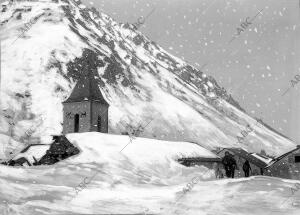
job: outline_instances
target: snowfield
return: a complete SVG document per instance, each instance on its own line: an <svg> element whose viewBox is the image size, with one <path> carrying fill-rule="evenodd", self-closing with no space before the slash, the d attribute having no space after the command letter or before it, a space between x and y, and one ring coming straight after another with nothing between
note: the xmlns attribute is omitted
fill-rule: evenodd
<svg viewBox="0 0 300 215"><path fill-rule="evenodd" d="M130 25L117 22L105 14L87 8L78 1L60 0L23 0L11 5L6 2L7 8L0 13L1 65L0 126L0 159L25 156L32 163L34 155L38 160L43 156L51 141L51 135L60 135L62 130L63 109L62 102L68 97L82 72L88 72L81 66L85 56L89 56L97 66L94 73L97 78L99 88L109 104L109 134L93 133L68 134L67 138L80 149L80 153L51 166L16 167L0 165L0 215L108 214L217 215L236 214L246 215L300 214L300 190L292 194L291 189L300 182L267 177L251 177L247 179L215 179L214 171L202 166L186 167L176 162L174 158L199 156L210 158L216 156L209 151L218 147L243 147L249 151L258 153L265 150L268 155L277 156L294 148L297 144L263 125L257 125L257 120L241 110L242 109L213 78L190 66L185 62L170 54ZM124 120L131 125L143 124L150 119L154 120L145 129L141 136L133 139L120 134L127 130L119 121ZM25 133L29 130L31 140L38 140L45 145L33 147L23 154L18 154L27 145ZM241 144L237 142L237 136L249 124L254 129ZM192 189L180 198L183 188L196 176L199 180ZM23 36L19 34L26 23L32 23ZM211 99L219 100L218 107L211 103ZM78 191L78 187L85 183L85 188Z"/></svg>
<svg viewBox="0 0 300 215"><path fill-rule="evenodd" d="M195 144L184 142L174 142L162 141L137 137L130 142L129 136L104 134L96 133L68 134L67 138L81 150L80 154L62 161L52 166L16 167L0 166L0 208L1 214L41 215L46 214L157 214L188 214L192 215L235 214L300 214L300 190L292 195L291 188L295 186L296 181L260 176L243 179L231 179L215 180L214 171L203 167L186 167L179 164L172 159L178 155L211 157L215 156L205 149ZM191 191L187 192L177 201L178 197L183 194L181 189L195 177L201 178ZM86 187L76 193L75 187L84 181L87 182Z"/></svg>

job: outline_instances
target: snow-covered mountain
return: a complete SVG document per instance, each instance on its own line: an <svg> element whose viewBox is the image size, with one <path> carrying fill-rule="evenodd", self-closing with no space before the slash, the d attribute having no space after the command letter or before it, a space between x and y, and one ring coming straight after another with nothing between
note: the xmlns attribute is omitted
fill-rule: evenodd
<svg viewBox="0 0 300 215"><path fill-rule="evenodd" d="M49 135L61 133L62 127L62 106L61 102L67 98L75 84L82 74L92 68L98 80L99 87L110 105L109 112L109 133L121 133L126 129L121 125L120 120L124 120L133 125L153 119L140 136L169 140L189 141L195 142L210 149L217 147L229 147L240 146L254 152L260 152L263 148L268 154L277 155L295 147L294 143L270 129L258 123L244 111L239 105L214 79L169 53L141 33L132 24L120 24L105 14L86 7L78 1L64 0L44 0L34 1L24 0L13 3L7 2L1 5L0 23L1 27L1 64L2 68L1 83L1 102L3 113L0 117L0 142L4 147L8 146L9 135L14 134L13 141L24 143L25 131L33 127L32 137L42 136L44 142L49 141ZM237 138L249 123L254 130L247 134L242 143L237 143ZM44 118L39 126L35 126L40 117ZM11 126L9 122L14 119L15 123Z"/></svg>

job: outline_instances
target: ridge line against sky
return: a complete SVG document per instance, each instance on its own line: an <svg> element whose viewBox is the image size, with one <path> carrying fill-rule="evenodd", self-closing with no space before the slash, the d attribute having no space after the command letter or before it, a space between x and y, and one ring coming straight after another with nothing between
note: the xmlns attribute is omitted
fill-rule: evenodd
<svg viewBox="0 0 300 215"><path fill-rule="evenodd" d="M146 14L152 8L156 8L155 16L151 16L139 31L160 45L174 55L181 58L189 64L199 69L201 64L205 73L215 78L217 82L227 90L238 87L238 91L232 95L249 114L259 117L258 113L263 113L263 117L269 125L294 140L300 142L300 135L297 131L300 124L299 105L299 90L297 86L283 98L277 99L278 95L289 87L291 78L300 71L300 63L296 61L300 56L299 28L300 14L300 0L289 1L277 0L268 0L264 1L254 0L235 0L229 1L217 0L213 1L207 0L191 0L187 2L183 0L164 0L160 1L134 0L102 0L96 1L82 0L83 4L89 7L94 6L97 10L105 12L118 22L133 23L137 18ZM256 19L257 23L253 24L234 41L232 47L225 48L223 44L236 29L239 24L247 17L257 13L257 9L267 7L264 11L266 17L262 18L258 16ZM226 56L229 50L239 48L234 55ZM264 117L265 113L272 113L268 118ZM160 39L156 41L156 36L160 34ZM246 73L249 78L243 79ZM1 73L0 75L0 91L1 89ZM205 64L207 60L213 63ZM244 79L244 84L239 83ZM258 43L252 42L258 39Z"/></svg>

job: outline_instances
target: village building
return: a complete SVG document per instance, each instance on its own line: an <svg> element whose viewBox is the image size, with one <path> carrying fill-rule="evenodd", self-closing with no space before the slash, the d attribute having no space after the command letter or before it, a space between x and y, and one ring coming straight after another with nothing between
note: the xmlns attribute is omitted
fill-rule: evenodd
<svg viewBox="0 0 300 215"><path fill-rule="evenodd" d="M108 111L109 105L104 98L100 90L96 79L93 73L90 70L85 76L80 78L77 83L67 100L63 102L63 134L81 132L91 132L95 131L97 132L108 133Z"/></svg>
<svg viewBox="0 0 300 215"><path fill-rule="evenodd" d="M247 159L250 164L252 170L250 176L257 175L264 175L264 170L272 160L272 158L270 158L265 155L258 153L250 153L245 150L241 148L218 148L210 153L214 155L206 156L188 157L184 157L177 159L179 163L188 167L193 166L204 166L210 169L215 169L216 178L221 178L225 177L225 171L224 166L222 163L222 159L225 155L225 152L229 152L233 156L236 161L237 165L235 172L235 177L245 177L243 169L243 165Z"/></svg>
<svg viewBox="0 0 300 215"><path fill-rule="evenodd" d="M275 177L279 177L283 178L300 180L300 146L299 144L296 148L272 160L272 161L266 168L266 175Z"/></svg>
<svg viewBox="0 0 300 215"><path fill-rule="evenodd" d="M216 152L217 155L222 158L225 156L225 152L227 151L231 154L232 154L237 163L237 167L235 170L235 177L244 177L243 165L247 159L249 161L251 169L250 176L257 175L263 175L264 173L264 169L272 159L265 156L260 155L256 153L250 153L245 150L241 148L224 148Z"/></svg>

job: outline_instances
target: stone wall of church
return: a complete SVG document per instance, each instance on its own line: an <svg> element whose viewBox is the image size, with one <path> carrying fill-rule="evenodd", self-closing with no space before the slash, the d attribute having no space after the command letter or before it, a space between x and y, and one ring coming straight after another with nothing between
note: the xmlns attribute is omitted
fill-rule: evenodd
<svg viewBox="0 0 300 215"><path fill-rule="evenodd" d="M64 113L63 120L63 134L72 133L76 132L75 131L75 114L79 114L79 131L77 132L89 132L91 128L90 117L90 102L88 101L81 101L83 102L79 102L65 103L63 105L63 115Z"/></svg>
<svg viewBox="0 0 300 215"><path fill-rule="evenodd" d="M97 131L104 133L108 133L108 106L100 103L98 102L93 101L92 104L92 121L91 125L92 125L91 131ZM98 129L98 117L100 117L101 121L100 126L100 131Z"/></svg>

